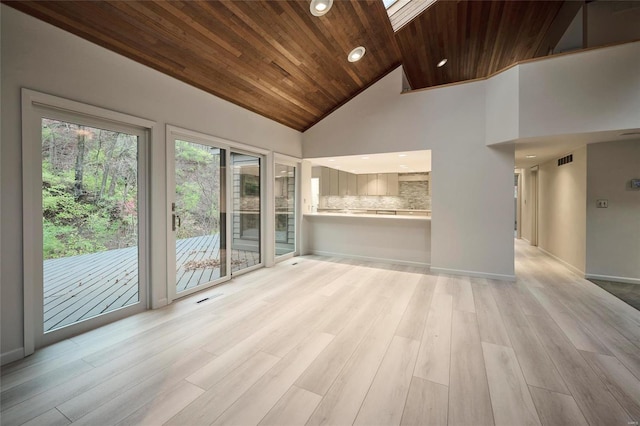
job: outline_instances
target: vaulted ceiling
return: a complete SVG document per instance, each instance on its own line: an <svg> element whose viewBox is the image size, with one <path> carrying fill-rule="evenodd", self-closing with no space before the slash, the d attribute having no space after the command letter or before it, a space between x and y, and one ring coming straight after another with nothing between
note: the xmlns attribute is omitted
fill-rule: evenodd
<svg viewBox="0 0 640 426"><path fill-rule="evenodd" d="M402 63L413 89L487 76L517 61L547 54L548 47L559 39L573 17L567 7L573 1L518 1L438 0L394 34L382 0L335 0L330 12L318 18L310 13L308 0L186 1L175 0L81 1L2 1L8 5L208 92L300 131L304 131ZM348 52L362 44L367 52L359 62L347 62ZM436 63L443 58L449 59L445 67L437 68Z"/></svg>

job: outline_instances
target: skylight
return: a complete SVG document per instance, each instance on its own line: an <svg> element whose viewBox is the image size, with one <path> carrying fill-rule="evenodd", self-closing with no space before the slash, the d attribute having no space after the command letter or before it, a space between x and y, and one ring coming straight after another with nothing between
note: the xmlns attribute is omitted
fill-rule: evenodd
<svg viewBox="0 0 640 426"><path fill-rule="evenodd" d="M382 0L385 6L391 23L394 30L396 32L414 18L423 12L435 2L435 0Z"/></svg>
<svg viewBox="0 0 640 426"><path fill-rule="evenodd" d="M392 5L398 1L399 0L383 0L384 5L386 9L387 9L392 6Z"/></svg>

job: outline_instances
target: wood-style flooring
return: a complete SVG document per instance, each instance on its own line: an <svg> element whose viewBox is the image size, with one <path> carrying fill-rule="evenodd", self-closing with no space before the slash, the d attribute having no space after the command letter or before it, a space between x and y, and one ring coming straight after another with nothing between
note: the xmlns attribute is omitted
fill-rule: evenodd
<svg viewBox="0 0 640 426"><path fill-rule="evenodd" d="M432 274L426 270L311 256L294 258L272 268L255 271L167 307L137 315L43 349L28 358L2 368L1 425L135 425L354 425L629 425L640 420L640 313L600 288L576 276L553 259L518 241L516 245L517 283ZM210 300L197 304L206 295Z"/></svg>

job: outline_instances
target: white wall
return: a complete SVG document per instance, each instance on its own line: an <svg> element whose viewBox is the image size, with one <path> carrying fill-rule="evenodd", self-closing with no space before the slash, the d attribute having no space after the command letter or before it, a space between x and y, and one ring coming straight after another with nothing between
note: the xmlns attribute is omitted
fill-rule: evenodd
<svg viewBox="0 0 640 426"><path fill-rule="evenodd" d="M164 273L166 232L165 227L165 123L297 157L301 157L301 134L291 129L227 102L21 13L3 4L1 8L2 76L2 138L1 153L2 235L1 250L2 264L1 287L2 309L1 317L2 327L1 350L3 354L19 351L22 346L22 217L26 212L22 212L20 106L20 89L23 87L152 120L157 122L156 140L152 141L151 164L152 179L151 192L152 228L151 237L154 304L166 297L166 277Z"/></svg>
<svg viewBox="0 0 640 426"><path fill-rule="evenodd" d="M516 66L501 73L487 80L486 85L486 144L491 144L514 140L519 137L519 68Z"/></svg>
<svg viewBox="0 0 640 426"><path fill-rule="evenodd" d="M523 64L519 66L519 138L525 138L577 133L583 133L636 128L640 126L640 58L640 42L636 42L607 48L569 54Z"/></svg>
<svg viewBox="0 0 640 426"><path fill-rule="evenodd" d="M585 269L586 225L586 195L587 151L585 146L572 152L573 156L573 162L558 167L556 159L539 165L539 197L538 246L569 265L579 274L584 274Z"/></svg>
<svg viewBox="0 0 640 426"><path fill-rule="evenodd" d="M588 276L600 277L604 279L621 280L640 283L640 190L630 189L630 179L640 179L640 140L635 140L592 144L587 147L588 156L587 163L587 237L586 270ZM596 208L597 199L608 199L608 208Z"/></svg>
<svg viewBox="0 0 640 426"><path fill-rule="evenodd" d="M427 149L432 149L432 217L431 262L433 270L507 278L513 277L513 182L514 158L513 145L492 148L486 147L485 130L485 82L481 81L400 95L402 71L397 69L304 133L303 154L304 158Z"/></svg>
<svg viewBox="0 0 640 426"><path fill-rule="evenodd" d="M430 247L431 241L431 220L422 218L396 218L392 216L346 215L315 214L303 216L307 247L304 248L306 253L362 259L377 262L404 264L419 266L429 266L431 259Z"/></svg>

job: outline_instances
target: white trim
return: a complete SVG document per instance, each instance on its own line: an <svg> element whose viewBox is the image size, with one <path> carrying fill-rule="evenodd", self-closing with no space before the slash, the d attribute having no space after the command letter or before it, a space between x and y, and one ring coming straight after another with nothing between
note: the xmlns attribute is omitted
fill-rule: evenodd
<svg viewBox="0 0 640 426"><path fill-rule="evenodd" d="M150 219L148 206L149 176L149 156L155 122L130 115L22 88L21 92L22 138L23 211L31 213L23 215L23 318L24 357L32 354L36 347L40 347L144 310L148 308L150 298L149 281L149 258L148 242ZM41 143L36 143L40 138L42 117L68 121L138 135L138 164L139 260L139 302L44 334L42 307L43 303L43 293L37 289L43 284L42 224L41 215L32 212L42 212L41 179L42 167L24 167L25 164L41 164Z"/></svg>
<svg viewBox="0 0 640 426"><path fill-rule="evenodd" d="M195 131L190 130L173 125L167 124L166 127L167 134L172 133L176 135L185 137L196 142L203 141L208 143L205 144L210 144L212 143L224 145L222 148L226 149L241 150L253 155L257 154L266 155L271 151L250 145L211 135Z"/></svg>
<svg viewBox="0 0 640 426"><path fill-rule="evenodd" d="M5 365L12 362L19 360L25 357L24 347L20 347L11 351L0 354L0 365Z"/></svg>
<svg viewBox="0 0 640 426"><path fill-rule="evenodd" d="M263 205L264 207L263 213L264 219L263 223L264 225L261 235L263 235L264 249L260 251L264 254L264 263L265 267L273 267L275 264L276 251L275 246L275 187L274 183L275 179L275 156L272 152L265 156L264 183L266 183L264 193L265 197Z"/></svg>
<svg viewBox="0 0 640 426"><path fill-rule="evenodd" d="M624 277L613 276L593 274L586 274L584 279L592 279L608 281L619 282L624 283L635 284L640 285L640 279L636 278Z"/></svg>
<svg viewBox="0 0 640 426"><path fill-rule="evenodd" d="M397 259L392 259L362 256L332 252L313 250L307 254L331 257L337 257L353 259L377 263L386 263L400 265L423 267L429 267L431 264L424 262L420 262L408 261Z"/></svg>
<svg viewBox="0 0 640 426"><path fill-rule="evenodd" d="M22 88L23 107L30 105L50 108L88 117L97 118L103 121L111 121L115 124L125 124L147 129L152 128L157 123L154 121L115 111L51 95L25 88ZM26 100L28 104L23 103Z"/></svg>
<svg viewBox="0 0 640 426"><path fill-rule="evenodd" d="M295 181L294 208L295 227L294 250L293 252L278 256L275 246L275 201L274 204L274 209L273 213L274 223L274 264L290 258L290 257L299 255L300 239L302 218L301 187L302 159L275 152L273 166L277 164L282 164L295 168L294 177ZM275 200L275 178L272 184L272 192Z"/></svg>
<svg viewBox="0 0 640 426"><path fill-rule="evenodd" d="M151 307L151 309L157 309L165 306L168 305L168 298L161 298L153 303Z"/></svg>
<svg viewBox="0 0 640 426"><path fill-rule="evenodd" d="M538 249L545 254L550 257L559 262L568 269L575 274L576 274L580 277L583 278L585 277L585 273L573 265L564 260L557 256L551 253L539 246L538 245Z"/></svg>
<svg viewBox="0 0 640 426"><path fill-rule="evenodd" d="M288 253L278 256L275 257L275 263L278 263L292 258L296 256L296 254L295 252L292 252Z"/></svg>
<svg viewBox="0 0 640 426"><path fill-rule="evenodd" d="M460 270L435 267L430 268L432 272L454 275L460 275L472 277L484 278L504 281L515 282L517 277L514 275L498 274L473 271Z"/></svg>
<svg viewBox="0 0 640 426"><path fill-rule="evenodd" d="M225 152L225 170L229 169L231 142L223 139L170 125L165 125L165 163L166 171L165 175L166 207L165 221L166 235L166 283L167 299L165 299L165 305L173 301L195 293L221 284L231 279L231 259L229 255L226 256L226 274L217 279L177 293L176 284L176 245L175 234L172 229L171 210L171 205L175 200L175 141L180 140L220 149ZM227 173L221 173L221 185L225 183L225 196L224 205L226 213L226 247L230 247L230 213L228 209L231 193Z"/></svg>
<svg viewBox="0 0 640 426"><path fill-rule="evenodd" d="M290 165L297 165L297 164L302 162L303 159L301 158L296 157L284 154L274 151L273 153L276 161L282 163L290 163Z"/></svg>

